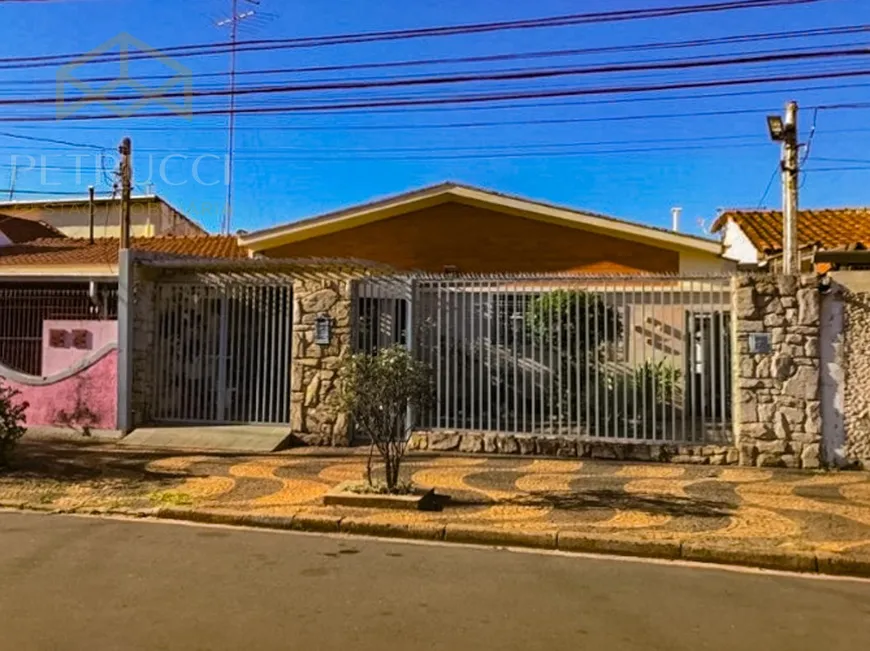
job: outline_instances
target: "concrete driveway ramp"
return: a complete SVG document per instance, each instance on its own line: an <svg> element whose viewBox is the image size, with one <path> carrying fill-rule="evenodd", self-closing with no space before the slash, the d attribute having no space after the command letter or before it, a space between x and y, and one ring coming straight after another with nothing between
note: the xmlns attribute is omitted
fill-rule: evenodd
<svg viewBox="0 0 870 651"><path fill-rule="evenodd" d="M285 441L290 435L290 427L254 426L229 426L165 427L139 428L120 440L119 444L140 447L178 449L195 449L215 451L244 452L271 452L282 448Z"/></svg>

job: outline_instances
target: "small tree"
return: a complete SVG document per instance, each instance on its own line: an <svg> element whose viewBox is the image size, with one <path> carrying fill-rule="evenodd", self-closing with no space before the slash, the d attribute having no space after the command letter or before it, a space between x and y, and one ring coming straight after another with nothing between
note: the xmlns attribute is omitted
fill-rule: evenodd
<svg viewBox="0 0 870 651"><path fill-rule="evenodd" d="M0 469L8 464L10 453L18 441L25 434L26 429L23 425L26 420L26 411L29 406L27 402L15 400L20 395L19 391L6 385L0 379Z"/></svg>
<svg viewBox="0 0 870 651"><path fill-rule="evenodd" d="M377 354L358 353L348 357L342 368L343 381L342 402L356 429L368 437L371 444L367 467L367 481L373 488L372 463L375 448L380 455L384 464L386 488L391 494L398 491L400 466L405 452L409 434L415 423L408 418L409 409L413 419L430 403L432 395L432 380L429 365L416 360L403 346L396 345L379 350Z"/></svg>

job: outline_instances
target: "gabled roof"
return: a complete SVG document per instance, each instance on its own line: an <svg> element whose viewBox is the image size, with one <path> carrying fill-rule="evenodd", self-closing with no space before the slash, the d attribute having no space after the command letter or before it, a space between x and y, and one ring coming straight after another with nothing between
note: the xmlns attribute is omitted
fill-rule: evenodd
<svg viewBox="0 0 870 651"><path fill-rule="evenodd" d="M93 244L86 238L43 238L20 244L0 247L0 274L9 272L14 268L16 273L40 268L42 272L84 270L95 267L99 270L116 272L120 240L116 238L96 238ZM247 250L240 246L234 236L212 235L197 236L161 236L142 238L132 238L131 249L180 257L208 259L241 259L249 257Z"/></svg>
<svg viewBox="0 0 870 651"><path fill-rule="evenodd" d="M721 253L721 244L717 241L598 214L452 182L448 182L400 194L294 222L240 235L239 242L255 252L355 227L419 210L444 203L455 202L571 227L577 227L628 239L639 240L668 249L697 251L717 255Z"/></svg>
<svg viewBox="0 0 870 651"><path fill-rule="evenodd" d="M837 249L870 248L870 208L840 208L836 209L802 210L798 211L797 227L799 247L817 245L826 250ZM710 230L717 233L730 221L734 222L743 232L757 250L767 255L782 251L782 212L773 210L726 210L721 213Z"/></svg>
<svg viewBox="0 0 870 651"><path fill-rule="evenodd" d="M52 226L41 221L30 220L18 217L0 214L0 231L11 243L21 243L43 238L64 238L64 234Z"/></svg>

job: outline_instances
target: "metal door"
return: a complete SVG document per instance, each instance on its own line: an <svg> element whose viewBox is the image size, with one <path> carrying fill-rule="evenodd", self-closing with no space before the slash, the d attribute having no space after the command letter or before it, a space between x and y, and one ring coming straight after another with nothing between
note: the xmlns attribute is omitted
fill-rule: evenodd
<svg viewBox="0 0 870 651"><path fill-rule="evenodd" d="M292 320L292 289L290 285L231 282L227 284L172 283L159 284L156 289L156 323L154 361L153 414L156 422L233 424L256 423L289 424Z"/></svg>

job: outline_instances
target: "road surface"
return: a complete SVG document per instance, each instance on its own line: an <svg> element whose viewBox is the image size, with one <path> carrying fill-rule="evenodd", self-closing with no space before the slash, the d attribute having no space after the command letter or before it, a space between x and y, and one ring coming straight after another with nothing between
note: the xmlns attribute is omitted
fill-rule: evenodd
<svg viewBox="0 0 870 651"><path fill-rule="evenodd" d="M867 647L870 636L870 583L587 557L198 526L0 512L0 650L131 651L148 649L365 651L590 649L595 651L736 649L853 651Z"/></svg>

